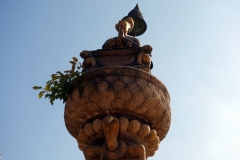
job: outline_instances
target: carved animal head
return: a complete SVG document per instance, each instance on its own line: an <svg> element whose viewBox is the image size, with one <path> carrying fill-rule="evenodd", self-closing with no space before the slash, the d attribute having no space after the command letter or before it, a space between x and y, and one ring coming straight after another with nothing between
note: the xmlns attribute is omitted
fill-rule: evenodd
<svg viewBox="0 0 240 160"><path fill-rule="evenodd" d="M142 47L142 51L145 53L151 54L152 50L153 50L151 46L149 45L145 45Z"/></svg>
<svg viewBox="0 0 240 160"><path fill-rule="evenodd" d="M129 17L125 20L120 20L115 26L116 30L119 32L127 33L131 31L132 30L134 26L134 22L132 18Z"/></svg>
<svg viewBox="0 0 240 160"><path fill-rule="evenodd" d="M84 59L88 58L92 56L92 53L90 51L84 50L80 53L80 56Z"/></svg>

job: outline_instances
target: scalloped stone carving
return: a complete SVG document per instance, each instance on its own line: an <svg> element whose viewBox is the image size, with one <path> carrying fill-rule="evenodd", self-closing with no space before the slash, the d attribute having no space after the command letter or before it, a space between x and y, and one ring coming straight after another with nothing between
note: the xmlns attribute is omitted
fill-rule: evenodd
<svg viewBox="0 0 240 160"><path fill-rule="evenodd" d="M158 149L160 141L164 139L169 129L171 120L170 103L170 98L166 87L154 76L144 71L130 67L103 67L93 71L85 72L86 76L91 75L95 75L95 77L76 86L71 95L69 95L65 106L65 112L64 116L66 127L71 135L77 139L81 151L86 146L102 138L104 141L103 135L102 120L107 115L112 115L119 119L120 128L119 129L119 136L125 136L129 139L136 139L136 142L140 141L145 144L146 142L145 148L147 157L153 156L156 150Z"/></svg>

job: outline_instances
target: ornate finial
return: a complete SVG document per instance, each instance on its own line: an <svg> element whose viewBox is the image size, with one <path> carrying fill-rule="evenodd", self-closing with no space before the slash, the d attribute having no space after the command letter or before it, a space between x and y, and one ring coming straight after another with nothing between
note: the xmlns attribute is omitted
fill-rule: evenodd
<svg viewBox="0 0 240 160"><path fill-rule="evenodd" d="M146 30L147 29L147 25L146 22L145 22L141 12L140 12L138 4L136 4L135 8L128 13L128 16L127 16L122 19L128 19L126 18L131 17L134 21L134 27L130 33L129 31L129 35L133 36L136 37L134 36L139 36L143 34Z"/></svg>

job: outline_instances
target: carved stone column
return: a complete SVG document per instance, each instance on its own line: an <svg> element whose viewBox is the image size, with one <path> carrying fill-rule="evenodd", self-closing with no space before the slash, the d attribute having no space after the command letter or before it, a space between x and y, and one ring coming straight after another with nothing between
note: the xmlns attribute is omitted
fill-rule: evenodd
<svg viewBox="0 0 240 160"><path fill-rule="evenodd" d="M107 160L119 159L130 160L144 160L153 155L158 148L160 143L164 138L169 130L171 118L170 105L170 98L167 90L163 83L148 72L150 72L149 65L137 65L137 58L138 54L142 48L131 48L127 49L103 50L91 51L91 55L96 65L84 69L84 80L75 87L71 95L68 97L65 108L65 115L64 115L66 126L69 132L77 140L80 151L82 150L87 160L98 160L102 159Z"/></svg>

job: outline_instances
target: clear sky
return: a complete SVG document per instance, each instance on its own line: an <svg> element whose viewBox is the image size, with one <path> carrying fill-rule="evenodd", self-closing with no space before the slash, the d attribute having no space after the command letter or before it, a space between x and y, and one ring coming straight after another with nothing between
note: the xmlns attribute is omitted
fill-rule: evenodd
<svg viewBox="0 0 240 160"><path fill-rule="evenodd" d="M66 1L60 0L43 0L39 1L21 0L0 0L0 7L0 107L0 153L3 160L64 160L68 159L75 160L83 160L83 153L78 149L76 140L66 130L63 117L64 113L64 104L59 100L52 107L48 100L37 98L38 92L31 88L35 85L44 85L52 73L65 70L71 67L69 61L74 56L79 58L79 52L83 50L93 50L100 49L105 40L117 35L114 25L138 4L148 26L147 30L144 35L138 37L143 45L150 44L153 48L152 56L154 65L152 73L166 85L171 97L172 123L167 137L161 142L160 147L154 157L148 159L159 160L240 160L240 44L240 0L234 0L142 0L124 0L120 1L106 0L70 0Z"/></svg>

